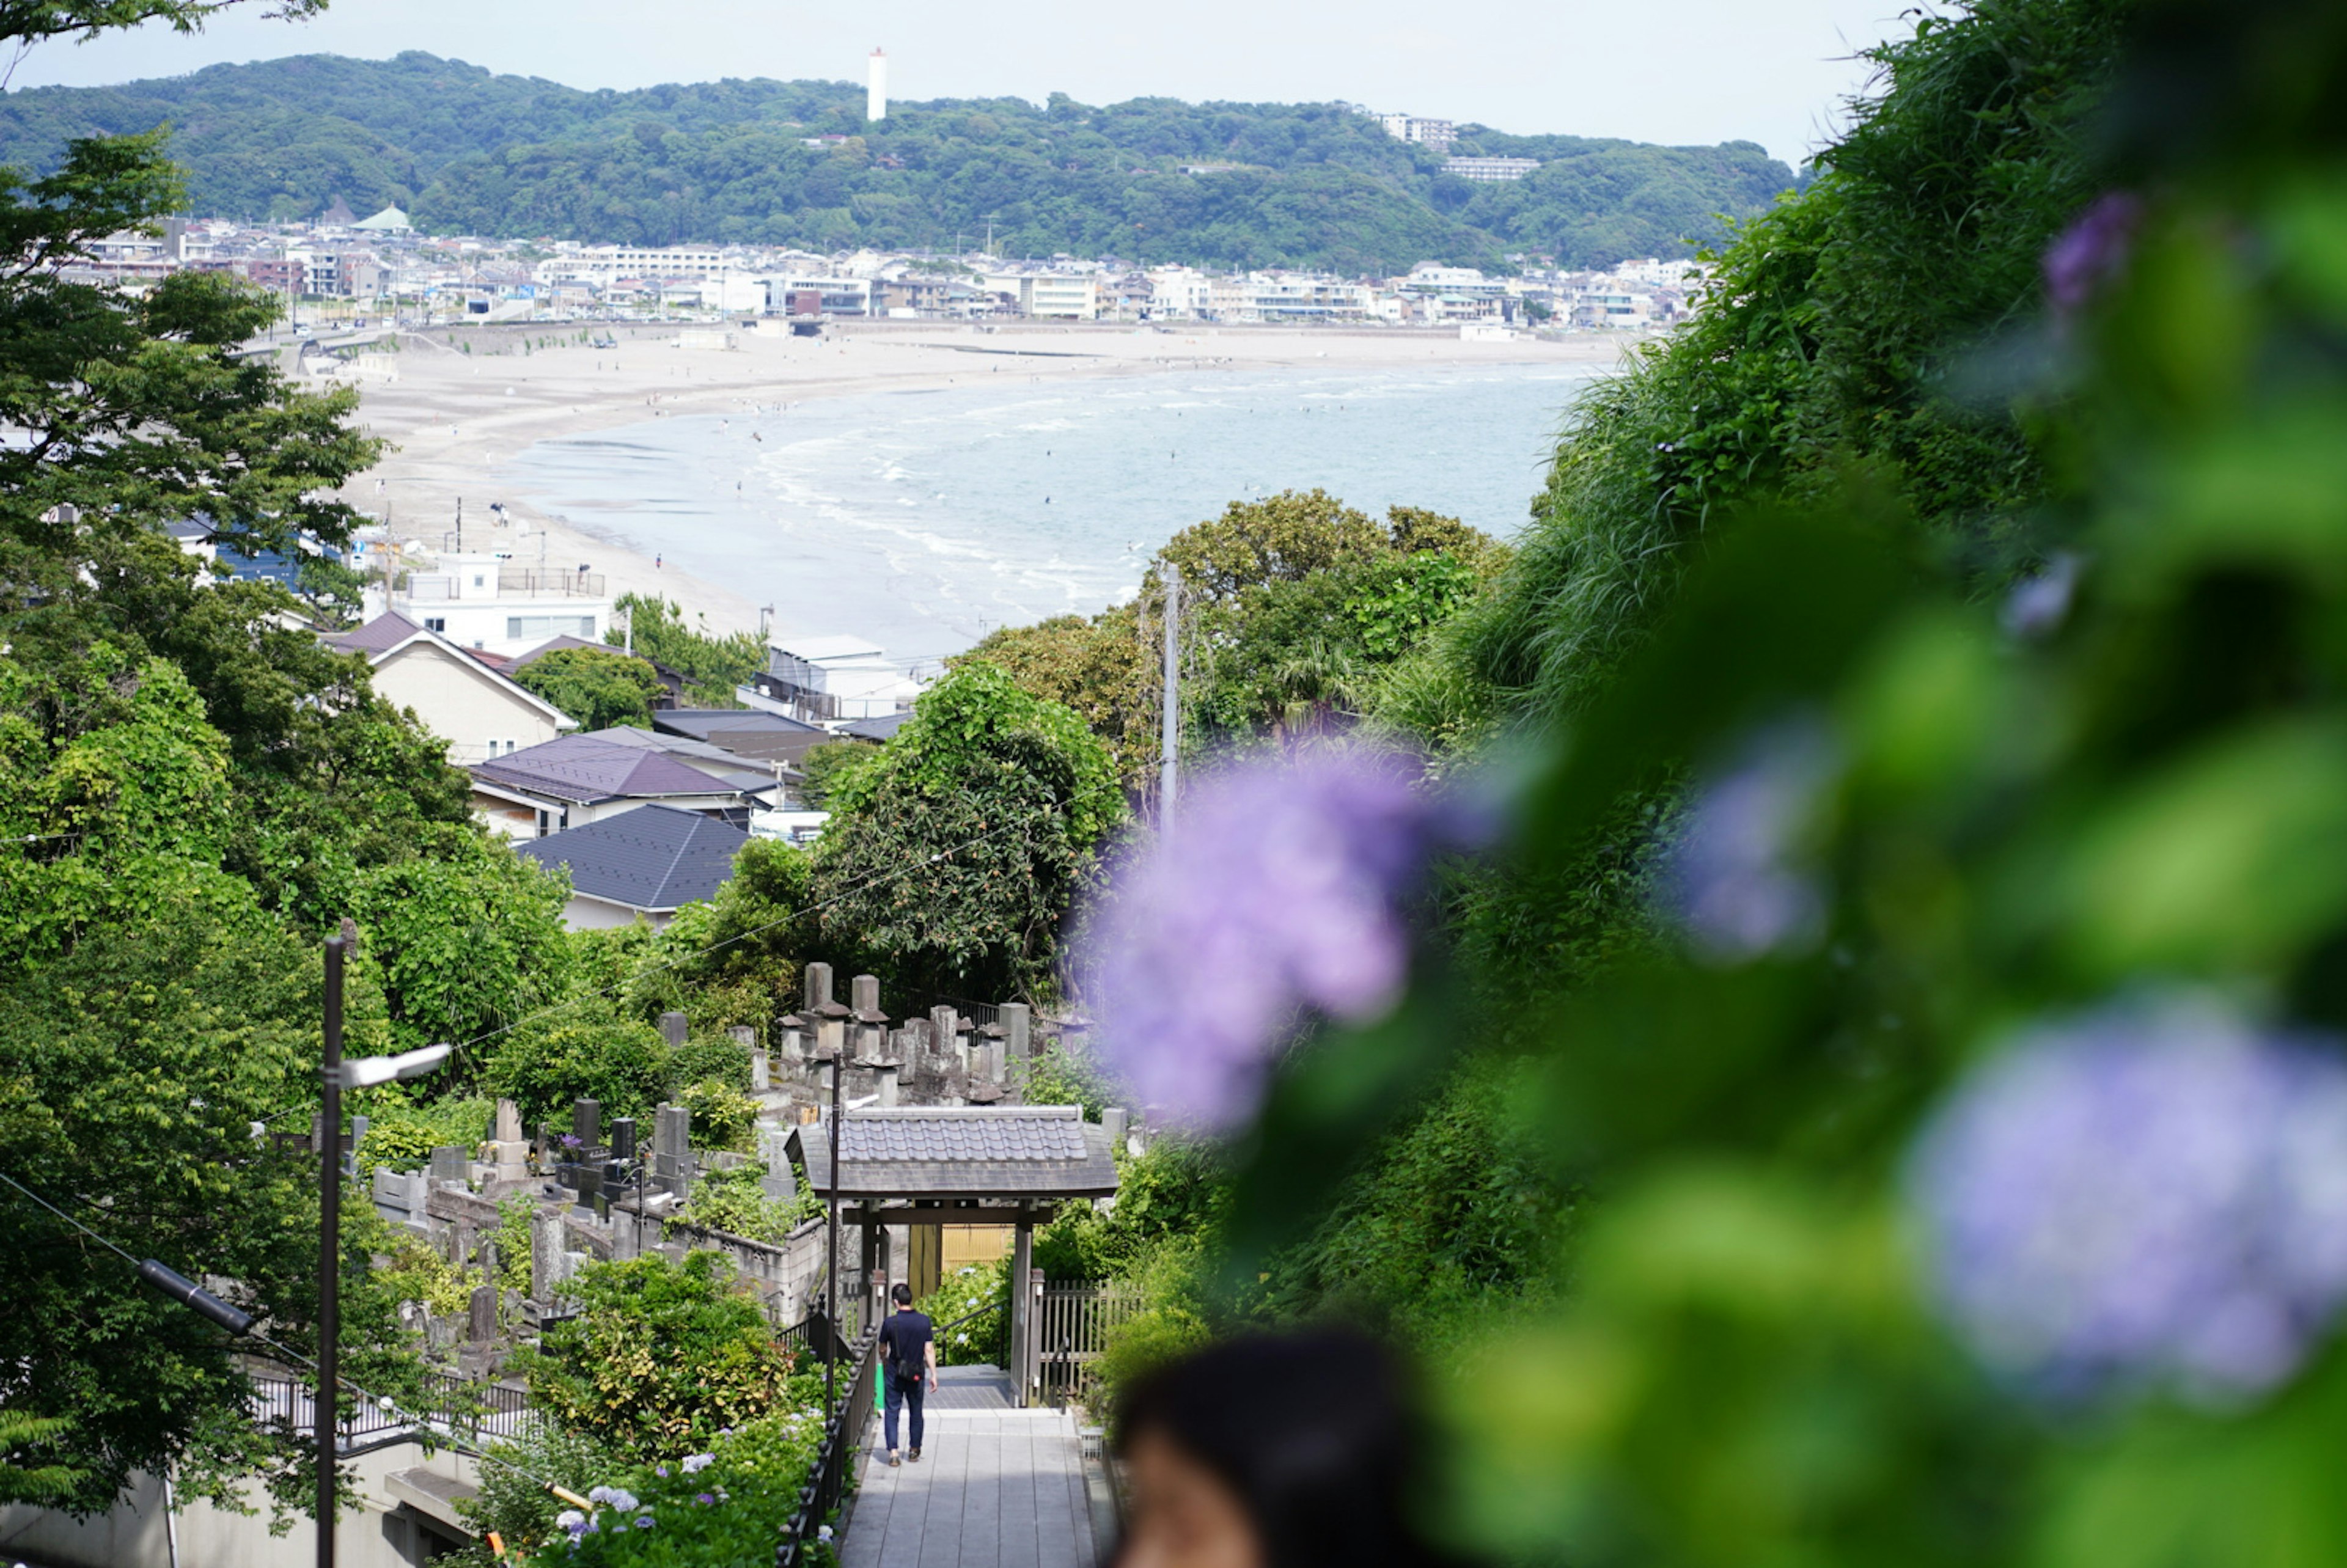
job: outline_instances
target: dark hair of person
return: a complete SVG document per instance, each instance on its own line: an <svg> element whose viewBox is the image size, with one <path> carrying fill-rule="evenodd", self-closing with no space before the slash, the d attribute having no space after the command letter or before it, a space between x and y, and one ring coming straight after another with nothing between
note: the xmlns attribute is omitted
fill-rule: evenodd
<svg viewBox="0 0 2347 1568"><path fill-rule="evenodd" d="M899 1281L892 1286L891 1296L896 1305L905 1307L910 1307L913 1302L913 1294L908 1285Z"/></svg>
<svg viewBox="0 0 2347 1568"><path fill-rule="evenodd" d="M1371 1339L1350 1331L1322 1329L1229 1339L1154 1370L1133 1384L1120 1406L1115 1449L1123 1455L1141 1433L1154 1430L1233 1488L1260 1535L1267 1568L1361 1568L1457 1563L1453 1554L1430 1545L1410 1513L1411 1501L1423 1501L1430 1481L1409 1389L1396 1361Z"/></svg>

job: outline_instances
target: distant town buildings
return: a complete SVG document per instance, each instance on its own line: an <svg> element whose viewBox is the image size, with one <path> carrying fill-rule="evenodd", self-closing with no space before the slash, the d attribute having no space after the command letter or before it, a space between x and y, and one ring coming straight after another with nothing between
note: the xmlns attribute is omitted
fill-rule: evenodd
<svg viewBox="0 0 2347 1568"><path fill-rule="evenodd" d="M1516 158L1461 156L1448 158L1443 166L1444 172L1477 181L1512 181L1521 179L1542 167L1537 159Z"/></svg>
<svg viewBox="0 0 2347 1568"><path fill-rule="evenodd" d="M1705 271L1694 262L1648 257L1599 271L1558 271L1539 255L1512 255L1506 273L1429 261L1389 278L1281 268L1222 271L1180 263L1143 266L1113 259L1009 260L988 254L910 254L866 250L825 255L793 249L733 245L634 246L425 237L395 208L351 222L346 206L311 224L258 226L175 220L157 234L122 233L96 241L64 272L138 290L181 269L234 272L287 297L291 326L302 334L355 332L304 360L314 373L356 379L396 379L399 357L364 333L470 322L672 323L679 344L723 351L761 333L819 333L833 323L872 321L1206 323L1320 323L1515 330L1665 329L1698 308ZM596 593L507 564L497 593L527 591L530 606L508 605L483 586L419 573L399 610L462 646L489 649L542 640L548 618L603 621ZM1519 179L1538 167L1537 159L1458 156L1445 166L1470 179Z"/></svg>

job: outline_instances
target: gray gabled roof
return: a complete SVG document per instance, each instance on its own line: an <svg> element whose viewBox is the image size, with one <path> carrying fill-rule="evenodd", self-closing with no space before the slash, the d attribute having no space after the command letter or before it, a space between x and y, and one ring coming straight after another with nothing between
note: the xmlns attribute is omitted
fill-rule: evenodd
<svg viewBox="0 0 2347 1568"><path fill-rule="evenodd" d="M413 638L424 630L420 624L395 611L387 610L350 631L327 635L322 640L340 651L374 654L385 652Z"/></svg>
<svg viewBox="0 0 2347 1568"><path fill-rule="evenodd" d="M662 753L585 734L565 736L469 766L472 773L483 782L548 798L581 803L631 796L648 797L738 794L734 786Z"/></svg>
<svg viewBox="0 0 2347 1568"><path fill-rule="evenodd" d="M841 725L839 733L860 739L885 743L915 716L911 710L901 710L894 712L859 719Z"/></svg>
<svg viewBox="0 0 2347 1568"><path fill-rule="evenodd" d="M840 1194L844 1199L1005 1199L1047 1201L1112 1195L1118 1177L1105 1129L1084 1121L1078 1106L1018 1106L1014 1107L903 1107L846 1112L842 1125ZM794 1138L814 1189L827 1194L831 1179L827 1124L820 1122L794 1129Z"/></svg>
<svg viewBox="0 0 2347 1568"><path fill-rule="evenodd" d="M575 893L647 912L663 912L712 897L733 873L734 857L749 837L745 832L707 815L652 804L587 825L517 844L516 852L546 866L568 866Z"/></svg>

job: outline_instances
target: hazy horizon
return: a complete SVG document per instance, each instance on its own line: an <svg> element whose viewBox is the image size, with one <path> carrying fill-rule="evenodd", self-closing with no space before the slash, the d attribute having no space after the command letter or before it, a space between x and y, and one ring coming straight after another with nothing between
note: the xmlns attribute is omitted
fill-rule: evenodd
<svg viewBox="0 0 2347 1568"><path fill-rule="evenodd" d="M1498 7L1475 36L1428 26L1423 8L1397 0L1362 0L1335 37L1309 13L1269 13L1235 0L1197 0L1178 29L1100 24L1095 9L1047 0L1012 36L938 0L909 0L883 17L794 16L784 29L752 0L708 0L689 25L647 34L640 24L596 26L597 18L641 15L611 0L505 0L491 12L466 0L345 0L321 18L294 24L232 11L190 37L152 26L81 45L51 42L28 51L6 78L6 87L103 86L312 53L382 59L415 48L504 74L539 77L584 89L628 89L735 77L861 81L864 58L876 43L889 50L891 96L899 101L1016 96L1040 104L1056 90L1094 106L1136 97L1263 102L1358 101L1378 109L1479 122L1512 134L1565 134L1680 146L1751 140L1797 168L1823 139L1842 102L1867 84L1869 69L1854 54L1902 28L1887 0L1688 0L1637 12L1589 3Z"/></svg>

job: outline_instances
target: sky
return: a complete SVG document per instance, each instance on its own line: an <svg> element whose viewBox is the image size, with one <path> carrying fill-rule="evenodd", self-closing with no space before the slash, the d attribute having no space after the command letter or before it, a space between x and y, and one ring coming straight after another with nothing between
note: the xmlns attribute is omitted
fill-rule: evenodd
<svg viewBox="0 0 2347 1568"><path fill-rule="evenodd" d="M730 0L649 8L637 0L337 0L324 16L296 24L267 19L260 4L237 6L192 38L154 26L87 44L46 43L18 62L8 86L97 85L185 73L207 65L321 51L378 58L412 48L583 87L624 88L732 76L861 80L869 50L886 47L894 97L1017 96L1040 102L1055 90L1095 105L1142 96L1259 101L1347 101L1522 133L1561 133L1678 144L1756 140L1791 164L1805 159L1870 74L1856 52L1902 30L1898 0L1495 0L1456 12L1423 0L1185 0L1181 5L1100 5L1096 0L1036 0L1008 9L953 0L903 0L866 10Z"/></svg>

